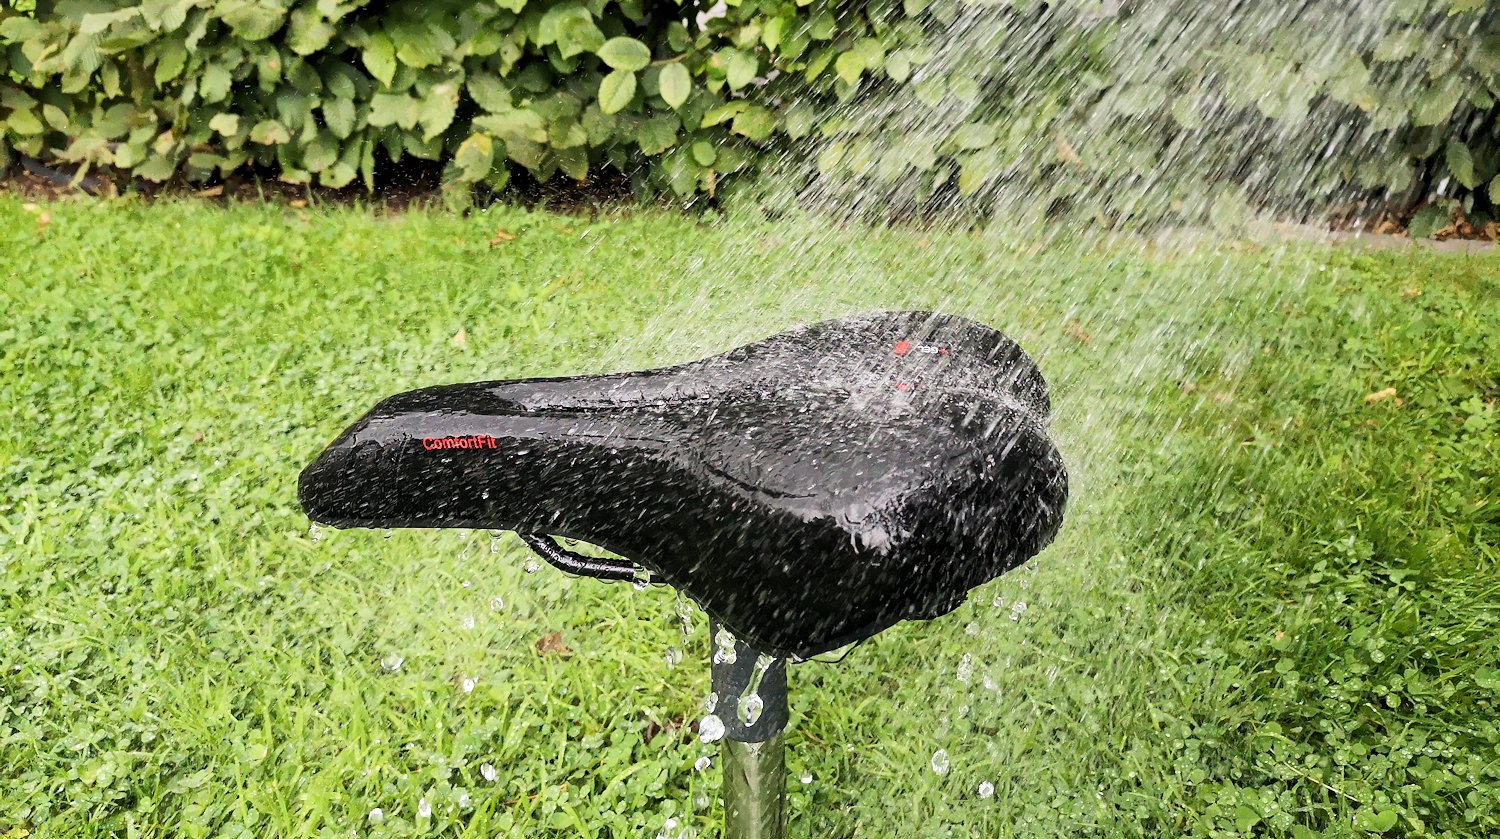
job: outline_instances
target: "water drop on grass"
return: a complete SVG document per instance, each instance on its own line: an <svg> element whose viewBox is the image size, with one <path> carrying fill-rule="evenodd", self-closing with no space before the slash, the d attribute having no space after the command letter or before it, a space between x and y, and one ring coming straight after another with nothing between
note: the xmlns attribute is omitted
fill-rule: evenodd
<svg viewBox="0 0 1500 839"><path fill-rule="evenodd" d="M948 755L945 749L940 748L934 752L931 758L930 765L933 771L940 776L948 773L950 767Z"/></svg>
<svg viewBox="0 0 1500 839"><path fill-rule="evenodd" d="M800 782L805 785L810 785L813 781L813 776L809 773L807 774L803 774L800 778Z"/></svg>
<svg viewBox="0 0 1500 839"><path fill-rule="evenodd" d="M468 694L473 692L477 685L477 678L467 677L462 680L461 687L463 693Z"/></svg>
<svg viewBox="0 0 1500 839"><path fill-rule="evenodd" d="M717 715L708 714L700 721L699 730L700 741L704 743L716 742L725 735L725 725Z"/></svg>
<svg viewBox="0 0 1500 839"><path fill-rule="evenodd" d="M525 566L525 571L529 574L534 573L540 569L540 564L534 559L530 559Z"/></svg>
<svg viewBox="0 0 1500 839"><path fill-rule="evenodd" d="M978 788L978 795L982 798L988 799L994 795L994 784L987 780L982 782L981 782Z"/></svg>
<svg viewBox="0 0 1500 839"><path fill-rule="evenodd" d="M463 811L467 811L472 808L472 803L470 795L466 792L460 792L456 802L459 809Z"/></svg>
<svg viewBox="0 0 1500 839"><path fill-rule="evenodd" d="M419 799L416 815L418 819L427 819L431 817L432 813L432 806L429 800L425 798Z"/></svg>
<svg viewBox="0 0 1500 839"><path fill-rule="evenodd" d="M471 615L465 615L461 620L461 627L465 630L473 630L476 626L477 623L475 617Z"/></svg>
<svg viewBox="0 0 1500 839"><path fill-rule="evenodd" d="M694 762L694 769L700 772L707 770L710 766L712 761L710 757L706 755L700 757Z"/></svg>
<svg viewBox="0 0 1500 839"><path fill-rule="evenodd" d="M381 668L387 672L396 672L404 665L404 658L400 655L396 653L391 653L382 658L380 662Z"/></svg>
<svg viewBox="0 0 1500 839"><path fill-rule="evenodd" d="M495 782L498 777L498 772L492 764L486 763L481 765L480 769L480 773L484 780L488 782Z"/></svg>
<svg viewBox="0 0 1500 839"><path fill-rule="evenodd" d="M677 591L675 611L680 623L682 635L685 641L691 638L692 630L692 605L681 591Z"/></svg>
<svg viewBox="0 0 1500 839"><path fill-rule="evenodd" d="M495 595L490 598L489 603L489 608L493 611L499 611L504 608L504 601L501 595Z"/></svg>
<svg viewBox="0 0 1500 839"><path fill-rule="evenodd" d="M719 700L719 696L716 692L712 692L705 698L704 705L704 709L706 713L712 713L716 710Z"/></svg>
<svg viewBox="0 0 1500 839"><path fill-rule="evenodd" d="M367 817L369 822L372 824L379 824L383 822L384 818L384 814L382 809L377 807L370 810Z"/></svg>
<svg viewBox="0 0 1500 839"><path fill-rule="evenodd" d="M323 537L323 533L316 523L310 525L308 533L310 541L314 543L320 543Z"/></svg>
<svg viewBox="0 0 1500 839"><path fill-rule="evenodd" d="M960 683L967 684L971 681L973 674L973 660L971 655L966 653L961 659L957 667L956 677Z"/></svg>
<svg viewBox="0 0 1500 839"><path fill-rule="evenodd" d="M1018 622L1028 607L1024 601L1017 601L1010 609L1009 619L1014 622Z"/></svg>

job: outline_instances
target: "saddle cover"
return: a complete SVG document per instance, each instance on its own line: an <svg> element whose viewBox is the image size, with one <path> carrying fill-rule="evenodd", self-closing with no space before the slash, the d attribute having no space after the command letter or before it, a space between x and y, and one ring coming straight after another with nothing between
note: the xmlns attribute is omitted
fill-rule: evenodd
<svg viewBox="0 0 1500 839"><path fill-rule="evenodd" d="M868 637L901 620L934 618L954 609L972 589L1027 560L1050 542L1061 524L1067 493L1067 472L1046 431L1050 405L1044 380L1032 360L1006 336L972 320L925 311L851 316L805 326L700 361L642 372L458 384L423 388L386 398L344 432L300 476L299 499L312 520L339 527L448 527L508 530L584 540L628 558L684 592L749 645L774 655L805 658Z"/></svg>

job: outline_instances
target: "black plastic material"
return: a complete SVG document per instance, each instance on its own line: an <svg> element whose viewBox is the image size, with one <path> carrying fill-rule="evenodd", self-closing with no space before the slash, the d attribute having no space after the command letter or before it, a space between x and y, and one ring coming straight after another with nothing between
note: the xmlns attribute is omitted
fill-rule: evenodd
<svg viewBox="0 0 1500 839"><path fill-rule="evenodd" d="M1045 382L1031 359L1011 340L980 323L947 315L909 311L848 317L801 327L702 361L650 371L569 378L470 383L425 388L389 397L340 435L300 477L300 500L313 520L341 527L458 527L511 530L586 540L626 557L684 592L753 647L777 656L807 657L874 634L902 619L937 617L959 605L969 590L1023 562L1049 543L1060 525L1068 489L1065 469L1045 430L1049 408Z"/></svg>
<svg viewBox="0 0 1500 839"><path fill-rule="evenodd" d="M739 639L734 640L734 661L721 661L717 641L719 626L716 621L710 621L711 653L715 654L711 667L711 690L716 699L714 712L725 725L725 739L748 743L765 742L784 730L789 719L788 680L785 660L777 658L770 662L755 687L754 694L760 697L763 705L758 717L753 724L747 724L738 713L738 701L749 694L758 669L760 653Z"/></svg>
<svg viewBox="0 0 1500 839"><path fill-rule="evenodd" d="M632 563L591 557L568 550L557 544L550 536L534 534L518 534L521 541L549 563L561 570L569 573L606 580L629 580L637 577L638 569Z"/></svg>

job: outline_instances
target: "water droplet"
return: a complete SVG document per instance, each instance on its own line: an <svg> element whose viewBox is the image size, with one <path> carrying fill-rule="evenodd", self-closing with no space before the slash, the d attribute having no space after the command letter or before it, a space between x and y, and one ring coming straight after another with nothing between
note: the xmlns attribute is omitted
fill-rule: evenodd
<svg viewBox="0 0 1500 839"><path fill-rule="evenodd" d="M956 677L960 683L967 684L971 681L973 674L973 660L971 655L966 653L962 657L957 667Z"/></svg>
<svg viewBox="0 0 1500 839"><path fill-rule="evenodd" d="M725 735L725 725L719 717L709 713L700 721L699 728L700 741L704 743L716 742Z"/></svg>
<svg viewBox="0 0 1500 839"><path fill-rule="evenodd" d="M465 630L472 630L477 626L476 618L471 615L465 615L461 620L461 627Z"/></svg>
<svg viewBox="0 0 1500 839"><path fill-rule="evenodd" d="M813 776L809 773L804 773L800 778L800 782L805 785L809 785L814 781Z"/></svg>
<svg viewBox="0 0 1500 839"><path fill-rule="evenodd" d="M373 824L379 824L383 822L384 818L384 813L382 809L377 807L370 810L367 817L368 821Z"/></svg>
<svg viewBox="0 0 1500 839"><path fill-rule="evenodd" d="M489 600L489 608L493 611L501 611L504 607L504 602L503 597L499 595L494 595Z"/></svg>
<svg viewBox="0 0 1500 839"><path fill-rule="evenodd" d="M737 662L737 654L734 637L726 628L720 627L715 635L714 640L716 649L713 658L714 664L732 664Z"/></svg>
<svg viewBox="0 0 1500 839"><path fill-rule="evenodd" d="M972 637L977 637L980 633L980 628L977 622L970 622L965 627L965 634Z"/></svg>
<svg viewBox="0 0 1500 839"><path fill-rule="evenodd" d="M400 655L396 653L390 653L381 659L380 664L383 669L387 672L396 672L404 665L404 658Z"/></svg>
<svg viewBox="0 0 1500 839"><path fill-rule="evenodd" d="M323 535L322 530L315 523L310 525L308 535L311 542L316 543L321 542Z"/></svg>
<svg viewBox="0 0 1500 839"><path fill-rule="evenodd" d="M712 713L716 710L719 700L719 696L716 692L712 692L704 699L704 709L706 713Z"/></svg>
<svg viewBox="0 0 1500 839"><path fill-rule="evenodd" d="M526 573L530 574L540 570L540 564L534 559L529 559L525 567Z"/></svg>
<svg viewBox="0 0 1500 839"><path fill-rule="evenodd" d="M764 700L757 694L752 693L739 699L737 710L738 717L745 726L754 726L761 716L764 708Z"/></svg>
<svg viewBox="0 0 1500 839"><path fill-rule="evenodd" d="M470 795L466 791L459 793L456 802L460 810L466 811L472 808L472 803Z"/></svg>
<svg viewBox="0 0 1500 839"><path fill-rule="evenodd" d="M691 603L682 592L678 591L676 596L675 611L679 621L682 635L685 640L690 638L692 631L692 607Z"/></svg>
<svg viewBox="0 0 1500 839"><path fill-rule="evenodd" d="M466 580L461 581L461 586L463 589L467 589L471 588L472 584L469 580Z"/></svg>
<svg viewBox="0 0 1500 839"><path fill-rule="evenodd" d="M647 569L639 568L634 572L633 583L633 587L637 590L644 590L652 583L652 573Z"/></svg>
<svg viewBox="0 0 1500 839"><path fill-rule="evenodd" d="M466 677L462 680L461 689L463 693L468 694L473 692L477 685L477 678Z"/></svg>
<svg viewBox="0 0 1500 839"><path fill-rule="evenodd" d="M481 765L480 769L480 773L484 780L488 782L495 782L498 777L498 772L492 764L486 763Z"/></svg>
<svg viewBox="0 0 1500 839"><path fill-rule="evenodd" d="M432 806L429 800L425 798L419 799L416 815L418 819L427 819L431 817L432 813Z"/></svg>
<svg viewBox="0 0 1500 839"><path fill-rule="evenodd" d="M694 769L700 772L707 770L710 766L712 761L710 757L706 755L700 757L694 762Z"/></svg>
<svg viewBox="0 0 1500 839"><path fill-rule="evenodd" d="M683 652L674 646L669 646L666 650L664 658L667 668L673 668L683 660Z"/></svg>
<svg viewBox="0 0 1500 839"><path fill-rule="evenodd" d="M933 753L930 761L930 765L933 771L940 776L948 773L950 767L948 755L945 749L940 748Z"/></svg>
<svg viewBox="0 0 1500 839"><path fill-rule="evenodd" d="M987 799L993 796L995 789L994 784L987 780L980 783L978 789L978 793L979 797Z"/></svg>
<svg viewBox="0 0 1500 839"><path fill-rule="evenodd" d="M1023 601L1017 601L1011 608L1009 615L1009 619L1014 622L1018 622L1027 609L1027 604Z"/></svg>
<svg viewBox="0 0 1500 839"><path fill-rule="evenodd" d="M491 533L491 539L489 549L491 554L495 554L500 552L502 543L502 533L498 531Z"/></svg>

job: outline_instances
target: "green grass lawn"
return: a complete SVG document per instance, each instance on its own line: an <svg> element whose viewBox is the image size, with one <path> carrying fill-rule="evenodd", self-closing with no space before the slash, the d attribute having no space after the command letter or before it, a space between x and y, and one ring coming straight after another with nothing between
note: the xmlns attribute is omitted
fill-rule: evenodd
<svg viewBox="0 0 1500 839"><path fill-rule="evenodd" d="M718 836L719 767L691 730L708 689L705 618L684 641L670 592L525 572L526 554L513 536L416 531L311 533L295 499L295 475L335 433L386 393L448 381L593 372L686 360L814 318L881 308L930 307L976 317L1012 334L1037 356L1054 389L1054 430L1075 479L1069 520L1057 542L1026 570L985 586L943 620L898 625L835 664L792 667L791 835L802 837L1488 836L1500 831L1500 257L1251 245L1166 249L1123 241L1034 247L1019 234L837 229L809 221L699 220L649 212L590 220L499 208L473 217L119 202L57 204L33 210L0 196L0 836L655 836L670 817L699 837ZM556 631L571 654L538 650L537 639Z"/></svg>

